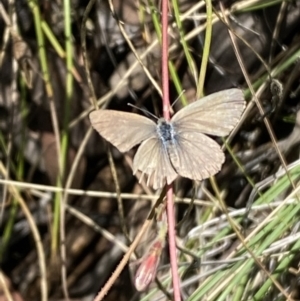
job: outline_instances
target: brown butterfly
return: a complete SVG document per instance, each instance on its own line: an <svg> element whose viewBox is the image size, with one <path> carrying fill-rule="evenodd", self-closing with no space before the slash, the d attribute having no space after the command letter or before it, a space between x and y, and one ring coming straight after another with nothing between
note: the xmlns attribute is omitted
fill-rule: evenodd
<svg viewBox="0 0 300 301"><path fill-rule="evenodd" d="M151 185L155 189L162 188L165 183L169 184L173 182L178 175L194 180L200 181L217 173L220 169L225 159L224 153L215 141L205 135L222 136L228 135L237 123L245 107L244 95L240 89L229 89L209 95L190 104L179 111L168 121L163 118L158 119L157 123L148 118L137 114L110 110L99 110L91 112L89 116L92 126L98 131L100 135L115 146L121 152L126 152L141 142L133 161L133 174L136 174L138 170L142 172L141 181L144 175L148 175L147 185Z"/></svg>

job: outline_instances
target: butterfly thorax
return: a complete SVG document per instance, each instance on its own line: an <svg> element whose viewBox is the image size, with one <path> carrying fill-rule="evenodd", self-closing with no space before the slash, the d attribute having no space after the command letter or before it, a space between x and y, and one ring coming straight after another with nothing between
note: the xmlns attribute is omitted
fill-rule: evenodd
<svg viewBox="0 0 300 301"><path fill-rule="evenodd" d="M158 120L157 131L159 137L162 141L164 144L170 142L174 140L175 136L175 132L172 124L164 119L162 118Z"/></svg>
<svg viewBox="0 0 300 301"><path fill-rule="evenodd" d="M162 144L166 150L169 156L171 164L175 170L179 163L179 156L177 150L177 134L175 130L174 125L170 122L166 120L162 118L158 120L157 128L157 132L158 136L162 142Z"/></svg>

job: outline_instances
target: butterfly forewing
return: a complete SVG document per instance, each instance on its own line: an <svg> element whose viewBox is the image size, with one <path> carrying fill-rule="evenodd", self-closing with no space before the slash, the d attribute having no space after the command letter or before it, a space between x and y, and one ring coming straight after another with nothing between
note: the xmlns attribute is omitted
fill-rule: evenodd
<svg viewBox="0 0 300 301"><path fill-rule="evenodd" d="M89 117L92 125L98 132L101 136L111 143L122 152L126 152L136 145L147 139L151 138L156 136L156 125L151 119L132 113L122 112L111 110L98 110L90 113Z"/></svg>
<svg viewBox="0 0 300 301"><path fill-rule="evenodd" d="M183 132L196 131L211 135L220 136L228 135L229 133L238 122L245 107L244 97L242 91L238 89L229 89L212 94L194 102L185 107L176 113L171 120L179 134Z"/></svg>
<svg viewBox="0 0 300 301"><path fill-rule="evenodd" d="M183 177L190 178L190 179L200 181L213 175L217 173L220 169L225 159L224 154L219 145L215 141L208 137L202 134L197 131L191 131L187 132L183 132L176 137L176 146L179 162L172 162L173 165L178 174Z"/></svg>
<svg viewBox="0 0 300 301"><path fill-rule="evenodd" d="M142 176L140 179L140 183L142 179L144 174L148 176L147 183L148 187L150 185L155 189L162 188L166 182L169 184L174 181L177 175L170 162L167 151L163 145L160 139L156 138L152 138L147 140L142 143L137 152L134 158L133 165L133 172L135 175L138 170L142 172Z"/></svg>

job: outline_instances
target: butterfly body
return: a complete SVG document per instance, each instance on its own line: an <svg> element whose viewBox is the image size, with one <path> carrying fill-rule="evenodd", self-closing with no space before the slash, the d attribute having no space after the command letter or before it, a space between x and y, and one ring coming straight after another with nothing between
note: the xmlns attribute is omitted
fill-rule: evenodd
<svg viewBox="0 0 300 301"><path fill-rule="evenodd" d="M161 139L162 145L168 154L169 159L170 163L175 170L176 172L176 166L178 166L179 162L179 156L177 150L177 140L176 142L177 136L176 131L172 122L168 121L167 122L164 118L160 118L158 121L157 126L157 131L159 139Z"/></svg>
<svg viewBox="0 0 300 301"><path fill-rule="evenodd" d="M245 103L242 91L238 89L229 89L212 94L194 102L179 111L168 121L162 118L156 123L146 117L131 113L108 110L100 110L91 112L90 117L91 123L101 136L110 142L122 152L126 152L136 145L141 144L133 160L133 173L142 172L140 182L145 174L148 178L146 183L155 189L162 188L165 183L169 184L173 182L178 175L195 180L200 181L213 175L219 171L225 159L224 153L216 142L206 135L219 136L225 136L231 131L238 121L245 107Z"/></svg>
<svg viewBox="0 0 300 301"><path fill-rule="evenodd" d="M157 132L158 136L162 141L163 143L167 143L171 141L174 141L176 133L174 129L173 125L171 122L167 121L163 118L161 118L158 120L157 127Z"/></svg>

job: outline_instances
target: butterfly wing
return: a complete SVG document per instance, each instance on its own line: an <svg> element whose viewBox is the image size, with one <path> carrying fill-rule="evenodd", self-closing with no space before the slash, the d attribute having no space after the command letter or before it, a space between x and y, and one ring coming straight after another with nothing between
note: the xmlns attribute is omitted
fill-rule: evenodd
<svg viewBox="0 0 300 301"><path fill-rule="evenodd" d="M138 149L133 161L133 172L135 175L138 170L142 172L140 183L144 175L148 176L147 182L147 186L151 186L155 189L162 188L166 182L169 184L177 178L177 174L171 164L167 151L162 142L158 137L146 140L142 143Z"/></svg>
<svg viewBox="0 0 300 301"><path fill-rule="evenodd" d="M183 177L190 178L190 179L200 181L211 176L215 174L220 170L225 158L224 154L221 149L219 145L213 140L205 135L200 133L196 131L183 132L179 135L176 136L176 144L173 146L176 147L177 156L177 160L172 160L172 157L170 157L173 165L178 174Z"/></svg>
<svg viewBox="0 0 300 301"><path fill-rule="evenodd" d="M113 110L98 110L90 113L89 117L92 125L99 134L122 152L126 152L139 143L156 135L156 125L153 121L148 118L141 116L137 114L117 111Z"/></svg>
<svg viewBox="0 0 300 301"><path fill-rule="evenodd" d="M190 104L176 113L171 120L178 132L194 131L196 130L206 134L218 136L224 136L228 134L238 122L245 107L244 97L242 91L238 89L228 89L209 95Z"/></svg>

